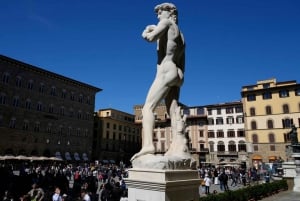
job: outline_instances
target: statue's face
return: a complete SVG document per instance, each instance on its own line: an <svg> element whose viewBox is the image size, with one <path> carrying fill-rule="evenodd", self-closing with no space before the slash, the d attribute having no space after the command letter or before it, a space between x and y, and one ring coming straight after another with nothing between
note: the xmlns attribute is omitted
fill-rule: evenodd
<svg viewBox="0 0 300 201"><path fill-rule="evenodd" d="M159 10L157 13L157 18L160 20L164 19L168 19L170 16L170 12L168 11L163 10Z"/></svg>

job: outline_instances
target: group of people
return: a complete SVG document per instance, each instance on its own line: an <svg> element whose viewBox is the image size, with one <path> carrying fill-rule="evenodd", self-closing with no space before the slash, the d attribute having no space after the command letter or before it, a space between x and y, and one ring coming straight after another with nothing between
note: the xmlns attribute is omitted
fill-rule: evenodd
<svg viewBox="0 0 300 201"><path fill-rule="evenodd" d="M229 189L229 184L230 186L231 187L235 187L240 184L240 185L247 186L248 181L250 180L254 181L257 180L257 170L254 168L250 168L247 172L245 169L241 168L236 168L232 167L228 168L224 168L220 167L222 168L198 168L199 177L201 178L201 183L199 187L199 193L202 194L200 193L211 194L210 189L211 185L219 185L220 192L221 191L228 191ZM215 191L211 193L217 193L216 189Z"/></svg>
<svg viewBox="0 0 300 201"><path fill-rule="evenodd" d="M123 166L118 166L114 164L106 164L92 165L84 164L79 166L75 166L70 164L58 163L49 164L23 163L19 164L5 163L0 164L0 176L1 180L0 185L0 191L1 201L71 201L75 200L82 201L123 201L127 199L127 187L123 178L127 177L127 169Z"/></svg>

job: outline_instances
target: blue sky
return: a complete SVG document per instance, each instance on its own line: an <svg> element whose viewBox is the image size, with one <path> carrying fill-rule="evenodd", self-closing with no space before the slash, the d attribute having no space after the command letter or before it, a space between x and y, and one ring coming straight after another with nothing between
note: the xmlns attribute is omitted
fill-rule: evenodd
<svg viewBox="0 0 300 201"><path fill-rule="evenodd" d="M0 13L0 54L22 61L95 86L104 89L96 95L95 110L107 108L113 108L133 114L133 105L143 104L149 88L154 78L156 67L156 44L147 42L140 36L146 25L158 23L153 7L165 1L119 0L110 1L88 0L11 0L1 2ZM175 0L171 2L176 5L179 11L179 25L184 35L186 43L186 61L185 82L181 90L180 102L190 106L196 106L240 100L240 92L242 86L254 84L259 80L274 78L280 81L296 80L300 83L300 1L295 0Z"/></svg>

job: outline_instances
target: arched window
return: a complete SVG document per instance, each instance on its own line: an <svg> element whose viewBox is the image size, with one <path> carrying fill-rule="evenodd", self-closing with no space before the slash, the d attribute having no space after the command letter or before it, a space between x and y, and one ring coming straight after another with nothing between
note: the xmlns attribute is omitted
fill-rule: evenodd
<svg viewBox="0 0 300 201"><path fill-rule="evenodd" d="M268 135L269 139L270 144L271 143L275 143L275 137L273 133L271 133Z"/></svg>
<svg viewBox="0 0 300 201"><path fill-rule="evenodd" d="M285 103L282 107L283 109L283 113L286 113L284 114L289 113L289 106L286 104Z"/></svg>
<svg viewBox="0 0 300 201"><path fill-rule="evenodd" d="M254 143L258 143L258 135L257 134L253 134L252 137L252 142Z"/></svg>
<svg viewBox="0 0 300 201"><path fill-rule="evenodd" d="M256 130L257 128L257 126L256 121L252 120L254 121L251 121L251 128L252 130Z"/></svg>
<svg viewBox="0 0 300 201"><path fill-rule="evenodd" d="M229 141L228 146L228 151L232 152L236 152L236 145L234 141Z"/></svg>
<svg viewBox="0 0 300 201"><path fill-rule="evenodd" d="M220 152L224 152L225 150L225 146L223 141L219 141L217 147L217 151Z"/></svg>
<svg viewBox="0 0 300 201"><path fill-rule="evenodd" d="M272 111L271 106L266 106L265 108L267 116L268 115L272 114Z"/></svg>
<svg viewBox="0 0 300 201"><path fill-rule="evenodd" d="M273 120L267 120L267 128L269 129L273 129Z"/></svg>

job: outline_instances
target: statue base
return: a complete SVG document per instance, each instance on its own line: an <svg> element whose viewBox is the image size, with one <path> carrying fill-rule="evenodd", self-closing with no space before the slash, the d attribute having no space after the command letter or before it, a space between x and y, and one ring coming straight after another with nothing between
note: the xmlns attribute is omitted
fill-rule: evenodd
<svg viewBox="0 0 300 201"><path fill-rule="evenodd" d="M294 157L295 162L295 166L296 166L295 170L296 172L296 176L294 178L294 186L293 191L298 192L300 192L300 153L298 152L294 153L292 155L293 159Z"/></svg>
<svg viewBox="0 0 300 201"><path fill-rule="evenodd" d="M128 200L131 201L188 201L199 201L199 190L200 181L197 170L170 170L148 169L141 169L133 168L129 170L129 177L125 181L128 187Z"/></svg>

